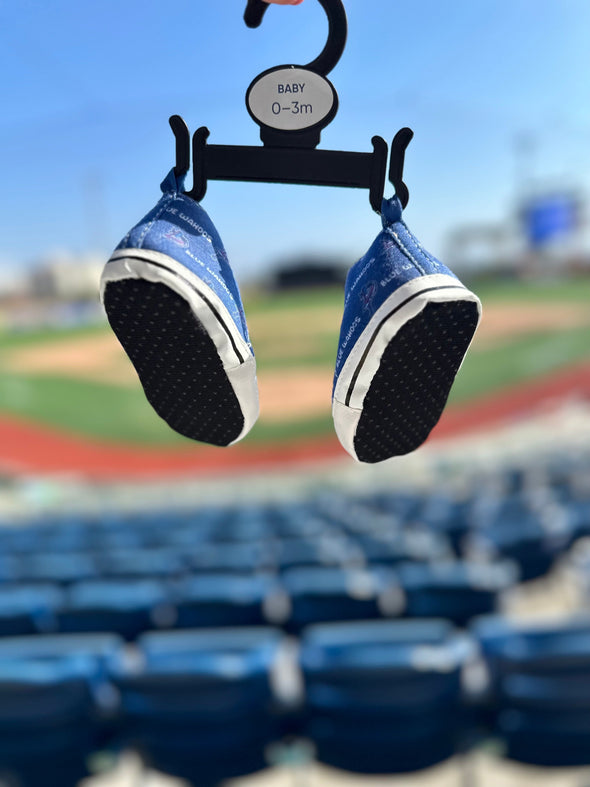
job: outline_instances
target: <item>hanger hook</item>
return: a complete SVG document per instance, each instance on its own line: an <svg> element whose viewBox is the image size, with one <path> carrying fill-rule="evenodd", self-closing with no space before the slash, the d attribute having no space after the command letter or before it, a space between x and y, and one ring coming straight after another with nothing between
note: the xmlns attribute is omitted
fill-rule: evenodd
<svg viewBox="0 0 590 787"><path fill-rule="evenodd" d="M346 45L348 28L346 14L342 0L318 0L328 17L329 27L328 40L323 50L317 58L303 68L325 76L335 67L342 55ZM248 0L247 6L244 17L247 26L251 28L259 27L268 8L269 4L263 0Z"/></svg>
<svg viewBox="0 0 590 787"><path fill-rule="evenodd" d="M404 127L397 132L393 140L391 147L389 178L402 205L402 209L406 208L409 201L409 191L403 179L403 175L405 159L405 152L415 133L410 128Z"/></svg>

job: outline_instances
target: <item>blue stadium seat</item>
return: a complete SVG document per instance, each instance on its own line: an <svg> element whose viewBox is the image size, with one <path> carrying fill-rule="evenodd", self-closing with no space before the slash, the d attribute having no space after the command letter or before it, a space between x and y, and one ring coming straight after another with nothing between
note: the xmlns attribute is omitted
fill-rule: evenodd
<svg viewBox="0 0 590 787"><path fill-rule="evenodd" d="M425 499L424 504L416 518L424 526L433 533L437 533L446 536L449 540L454 552L457 557L463 556L465 547L465 541L473 526L473 502L469 497L459 500L448 494L439 492L430 495Z"/></svg>
<svg viewBox="0 0 590 787"><path fill-rule="evenodd" d="M94 558L90 552L84 552L64 551L63 553L55 552L37 552L33 554L21 557L19 563L19 578L21 582L39 582L56 583L62 585L67 585L74 582L97 578L100 574Z"/></svg>
<svg viewBox="0 0 590 787"><path fill-rule="evenodd" d="M174 593L174 605L176 609L175 628L188 628L262 625L266 623L265 612L265 602L275 590L276 584L270 577L258 575L218 574L203 574L188 577L176 583Z"/></svg>
<svg viewBox="0 0 590 787"><path fill-rule="evenodd" d="M384 576L373 570L348 570L337 568L308 567L294 569L284 572L281 580L290 600L291 612L286 625L291 632L298 632L308 625L321 622L372 619L381 617L380 598L386 588Z"/></svg>
<svg viewBox="0 0 590 787"><path fill-rule="evenodd" d="M174 619L170 591L167 585L156 580L138 579L105 579L76 583L68 588L65 602L58 612L58 626L60 632L112 632L131 640L148 629L173 625Z"/></svg>
<svg viewBox="0 0 590 787"><path fill-rule="evenodd" d="M327 530L327 520L310 501L299 501L286 504L277 504L270 515L272 522L273 534L280 539L307 538L313 538L319 536Z"/></svg>
<svg viewBox="0 0 590 787"><path fill-rule="evenodd" d="M90 550L92 545L91 536L91 520L76 516L58 515L44 522L42 529L42 540L37 543L35 551L46 551L52 553L77 552L86 552Z"/></svg>
<svg viewBox="0 0 590 787"><path fill-rule="evenodd" d="M17 776L20 783L28 787L50 785L74 785L86 774L86 756L94 749L93 730L89 719L92 709L92 698L89 687L88 676L80 663L5 663L0 661L0 775Z"/></svg>
<svg viewBox="0 0 590 787"><path fill-rule="evenodd" d="M62 634L39 634L32 636L19 636L0 638L0 662L13 662L32 661L37 663L48 662L60 662L75 658L92 664L94 675L105 679L110 666L123 653L124 641L120 636L110 633L96 633Z"/></svg>
<svg viewBox="0 0 590 787"><path fill-rule="evenodd" d="M44 528L32 522L17 528L15 527L10 527L0 530L0 546L4 555L12 555L25 554L37 551L43 539Z"/></svg>
<svg viewBox="0 0 590 787"><path fill-rule="evenodd" d="M0 587L4 584L12 582L18 582L20 575L19 566L19 560L8 551L0 538L0 550L2 550L2 554L0 554Z"/></svg>
<svg viewBox="0 0 590 787"><path fill-rule="evenodd" d="M211 535L211 540L218 542L250 542L263 541L271 535L271 528L267 511L263 506L249 505L244 505L237 508L228 510L222 521L218 523L214 531Z"/></svg>
<svg viewBox="0 0 590 787"><path fill-rule="evenodd" d="M515 565L507 561L490 564L455 561L442 563L409 563L398 566L396 570L397 577L406 599L405 614L410 617L437 617L446 618L461 626L467 624L472 618L494 612L499 594L513 586L518 578L518 571Z"/></svg>
<svg viewBox="0 0 590 787"><path fill-rule="evenodd" d="M509 619L503 615L492 615L479 618L471 623L470 630L479 644L484 659L490 670L491 681L496 684L507 671L513 672L520 658L531 664L543 664L541 657L556 653L559 664L567 653L572 657L580 650L584 659L585 650L590 634L590 617L585 615L575 616L565 620L531 621L527 622Z"/></svg>
<svg viewBox="0 0 590 787"><path fill-rule="evenodd" d="M317 536L282 539L276 543L276 561L280 571L285 571L292 568L317 567L341 567L349 565L362 565L364 561L362 550L356 545L352 539L339 533L324 533Z"/></svg>
<svg viewBox="0 0 590 787"><path fill-rule="evenodd" d="M64 592L55 584L20 584L0 586L0 637L23 635L55 630L57 626L57 613L64 602Z"/></svg>
<svg viewBox="0 0 590 787"><path fill-rule="evenodd" d="M569 501L567 508L571 518L572 542L577 539L590 536L590 500L577 500L573 501Z"/></svg>
<svg viewBox="0 0 590 787"><path fill-rule="evenodd" d="M530 624L511 623L500 617L483 618L473 626L473 632L480 642L482 653L489 666L491 685L490 695L495 713L495 733L505 741L508 757L521 762L543 766L571 766L590 765L590 617L581 617L566 621Z"/></svg>
<svg viewBox="0 0 590 787"><path fill-rule="evenodd" d="M0 778L7 778L25 787L74 787L87 773L87 757L104 743L104 726L100 713L101 688L106 687L107 663L121 647L121 641L114 637L89 638L49 636L40 635L0 640Z"/></svg>
<svg viewBox="0 0 590 787"><path fill-rule="evenodd" d="M388 533L372 533L357 535L356 540L360 546L367 562L372 565L381 565L394 567L403 562L431 562L451 559L453 555L450 544L446 536L434 532L430 532L422 528L405 531L395 531Z"/></svg>
<svg viewBox="0 0 590 787"><path fill-rule="evenodd" d="M413 492L401 492L397 491L389 493L377 492L371 496L370 503L378 510L389 515L395 520L403 524L409 522L417 521L419 514L422 509L424 502L424 494Z"/></svg>
<svg viewBox="0 0 590 787"><path fill-rule="evenodd" d="M219 543L206 542L187 552L187 561L191 569L198 572L220 573L235 572L241 574L260 572L272 568L274 564L269 546L266 542L249 542Z"/></svg>
<svg viewBox="0 0 590 787"><path fill-rule="evenodd" d="M132 517L131 521L125 524L126 529L132 527L139 539L138 548L148 549L174 547L174 542L172 536L176 531L190 529L193 534L193 545L205 539L205 534L200 522L193 524L194 519L202 519L195 516L194 512L189 510L176 510L168 508L164 509L145 511Z"/></svg>
<svg viewBox="0 0 590 787"><path fill-rule="evenodd" d="M143 659L142 667L134 670L121 666L114 676L121 693L125 740L141 753L147 764L156 769L198 785L216 785L223 779L255 772L266 767L265 746L279 735L278 719L273 715L273 695L270 678L282 641L281 633L269 628L246 628L238 630L201 630L145 634L138 643Z"/></svg>
<svg viewBox="0 0 590 787"><path fill-rule="evenodd" d="M575 540L568 552L566 559L564 561L564 567L572 578L583 601L582 603L587 604L590 597L590 537L586 535Z"/></svg>
<svg viewBox="0 0 590 787"><path fill-rule="evenodd" d="M533 580L548 573L557 557L567 549L571 541L571 536L567 528L555 530L546 527L539 514L519 498L500 500L500 501L488 511L479 530L471 535L472 548L486 552L493 557L513 560L518 566L521 581Z"/></svg>
<svg viewBox="0 0 590 787"><path fill-rule="evenodd" d="M174 549L144 548L107 551L97 554L97 562L100 568L100 572L103 577L126 579L139 578L151 579L160 578L174 578L180 576L187 568L187 561L179 550Z"/></svg>
<svg viewBox="0 0 590 787"><path fill-rule="evenodd" d="M461 728L460 689L461 666L466 654L450 623L435 620L413 621L402 621L317 625L307 629L302 639L301 664L305 680L307 716L305 731L316 746L318 760L331 766L358 773L399 773L420 770L443 761L455 753Z"/></svg>
<svg viewBox="0 0 590 787"><path fill-rule="evenodd" d="M97 556L102 552L108 552L122 550L131 550L143 548L144 536L140 528L132 526L122 518L114 517L101 522L91 533L92 542Z"/></svg>

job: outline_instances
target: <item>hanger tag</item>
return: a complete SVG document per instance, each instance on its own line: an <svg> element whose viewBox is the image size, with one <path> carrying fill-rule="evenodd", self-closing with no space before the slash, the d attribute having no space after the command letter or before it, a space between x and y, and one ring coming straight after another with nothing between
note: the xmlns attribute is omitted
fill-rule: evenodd
<svg viewBox="0 0 590 787"><path fill-rule="evenodd" d="M280 66L264 72L253 81L246 94L246 102L249 113L258 125L284 132L298 132L316 127L323 128L334 118L338 107L337 93L329 80L313 71L297 66Z"/></svg>

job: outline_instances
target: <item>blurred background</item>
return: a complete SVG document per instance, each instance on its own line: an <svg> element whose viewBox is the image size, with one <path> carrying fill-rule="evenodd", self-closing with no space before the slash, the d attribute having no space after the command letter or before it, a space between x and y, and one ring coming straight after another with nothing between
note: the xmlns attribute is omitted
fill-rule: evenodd
<svg viewBox="0 0 590 787"><path fill-rule="evenodd" d="M338 116L322 134L321 148L369 152L375 133L390 141L401 126L414 128L403 177L411 193L404 220L423 243L481 297L485 315L439 424L426 444L413 454L374 466L358 466L340 448L332 426L330 396L347 270L366 250L381 227L364 191L258 184L210 183L203 204L219 230L240 284L259 370L261 418L246 440L226 451L192 443L171 431L149 408L134 371L110 330L98 299L98 277L114 246L159 198L159 184L175 161L168 116L181 113L192 130L207 125L211 143L259 145L258 129L245 110L245 91L258 73L277 64L310 62L324 46L328 26L319 2L269 10L259 30L243 25L244 0L155 2L108 0L92 8L66 0L45 4L0 2L0 157L5 184L0 225L0 780L12 787L163 784L339 785L377 781L422 785L588 785L590 758L590 106L587 47L590 7L582 0L396 4L390 0L345 0L349 26L348 48L330 76L341 98Z"/></svg>

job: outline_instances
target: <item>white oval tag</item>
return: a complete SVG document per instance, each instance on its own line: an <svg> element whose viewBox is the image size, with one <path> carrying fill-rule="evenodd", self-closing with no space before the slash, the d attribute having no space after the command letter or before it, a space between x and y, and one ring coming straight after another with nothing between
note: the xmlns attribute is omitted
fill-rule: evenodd
<svg viewBox="0 0 590 787"><path fill-rule="evenodd" d="M333 110L337 100L335 90L328 80L312 71L297 67L282 67L262 74L251 84L247 96L247 106L254 119L261 124L282 131L296 131L306 129L321 123Z"/></svg>

